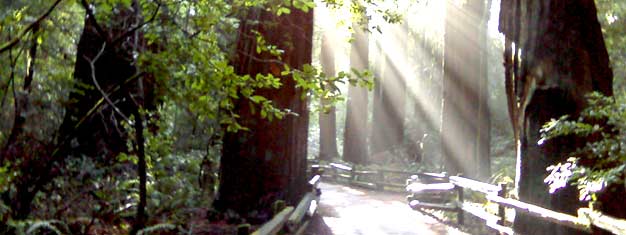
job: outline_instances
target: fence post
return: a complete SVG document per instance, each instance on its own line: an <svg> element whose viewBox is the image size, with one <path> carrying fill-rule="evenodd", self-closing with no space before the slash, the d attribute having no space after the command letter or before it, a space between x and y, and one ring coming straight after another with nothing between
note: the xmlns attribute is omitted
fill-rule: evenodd
<svg viewBox="0 0 626 235"><path fill-rule="evenodd" d="M500 218L500 219L497 224L500 225L504 225L506 220L505 207L504 205L500 204L499 203L498 210L498 215ZM500 190L499 192L498 190L498 196L504 198L506 198L507 186L507 184L503 182L501 182L500 184L499 182Z"/></svg>
<svg viewBox="0 0 626 235"><path fill-rule="evenodd" d="M379 170L377 170L377 174L378 182L376 185L377 189L382 191L383 189L384 191L384 184L383 186L385 179L384 180L384 175L383 171Z"/></svg>
<svg viewBox="0 0 626 235"><path fill-rule="evenodd" d="M312 165L311 168L311 177L315 176L316 175L320 175L321 177L320 170L320 165L315 164L317 165Z"/></svg>
<svg viewBox="0 0 626 235"><path fill-rule="evenodd" d="M356 173L355 175L356 168L357 166L355 165L350 168L350 178L349 183L352 184L355 180L356 182Z"/></svg>
<svg viewBox="0 0 626 235"><path fill-rule="evenodd" d="M455 185L455 189L456 189L458 195L457 212L457 221L459 225L464 225L464 212L462 208L463 207L464 199L464 192L463 187L461 187L457 185ZM458 174L457 176L462 178L462 174ZM446 177L448 177L447 175L446 173Z"/></svg>

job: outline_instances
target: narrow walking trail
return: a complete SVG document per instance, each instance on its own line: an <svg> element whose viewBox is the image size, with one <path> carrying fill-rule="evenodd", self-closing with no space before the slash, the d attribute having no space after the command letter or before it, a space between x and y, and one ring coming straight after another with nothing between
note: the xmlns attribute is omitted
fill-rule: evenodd
<svg viewBox="0 0 626 235"><path fill-rule="evenodd" d="M320 185L322 192L317 214L312 220L305 234L314 235L383 235L387 234L402 235L409 235L413 234L426 235L451 234L460 234L465 235L465 233L441 223L429 216L413 210L407 204L403 194L397 193L381 192L335 184L321 183Z"/></svg>

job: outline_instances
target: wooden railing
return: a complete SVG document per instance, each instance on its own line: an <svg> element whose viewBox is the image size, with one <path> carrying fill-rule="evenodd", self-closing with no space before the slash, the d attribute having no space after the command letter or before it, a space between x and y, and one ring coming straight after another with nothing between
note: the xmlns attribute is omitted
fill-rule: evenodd
<svg viewBox="0 0 626 235"><path fill-rule="evenodd" d="M385 169L371 170L359 170L349 165L337 163L331 163L327 165L312 165L313 171L329 179L339 182L343 182L358 186L381 190L393 189L392 190L404 189L411 193L408 197L411 208L427 208L457 212L457 223L464 224L464 214L469 213L485 221L487 226L503 234L515 234L510 221L507 221L506 208L513 208L519 213L524 213L541 220L584 231L591 231L591 225L619 235L626 235L626 220L617 219L600 213L589 208L580 208L576 216L550 210L542 207L517 200L507 197L507 183L494 185L458 176L449 176L445 173L430 173L402 171ZM492 213L467 201L464 194L465 189L483 194L488 201L498 204L497 213ZM408 178L404 185L386 181L389 175L402 175ZM429 194L428 198L433 201L423 200L425 201L416 200L416 194ZM419 190L411 191L411 184L421 183L421 187L413 186ZM363 179L368 176L371 180Z"/></svg>
<svg viewBox="0 0 626 235"><path fill-rule="evenodd" d="M514 230L510 227L506 227L506 208L512 208L516 209L517 213L523 213L535 217L536 219L550 222L583 231L591 232L591 225L611 232L615 234L626 235L626 220L617 219L600 213L589 208L580 208L577 216L556 212L539 206L527 203L507 197L506 193L507 189L507 185L503 183L497 185L493 185L478 181L457 176L443 176L438 179L442 182L449 182L453 187L450 192L454 191L457 195L457 199L452 201L453 208L448 204L424 202L417 200L419 194L436 193L436 186L440 188L441 185L420 182L420 176L413 176L407 182L407 191L412 194L408 196L410 206L414 208L432 208L444 210L457 211L458 223L463 224L463 213L469 213L484 220L488 226L503 234L514 234ZM480 207L473 206L464 199L464 189L466 189L484 194L486 199L499 205L497 214L493 214Z"/></svg>
<svg viewBox="0 0 626 235"><path fill-rule="evenodd" d="M272 219L259 227L259 228L251 234L255 235L272 235L280 233L283 234L303 234L310 221L309 218L311 218L316 211L321 191L319 187L321 176L316 174L308 182L310 189L301 199L296 207L288 206L276 213ZM239 235L246 234L250 234L246 230L250 226L240 226L241 229L237 230Z"/></svg>
<svg viewBox="0 0 626 235"><path fill-rule="evenodd" d="M399 179L403 179L415 174L423 174L421 173L387 169L365 170L360 170L355 167L339 163L331 163L327 165L322 165L316 164L312 165L312 169L318 169L318 172L323 172L322 176L334 181L347 183L353 185L374 189L382 190L386 190L404 191L405 184L395 182L402 182L400 181L389 180L390 176L395 176Z"/></svg>

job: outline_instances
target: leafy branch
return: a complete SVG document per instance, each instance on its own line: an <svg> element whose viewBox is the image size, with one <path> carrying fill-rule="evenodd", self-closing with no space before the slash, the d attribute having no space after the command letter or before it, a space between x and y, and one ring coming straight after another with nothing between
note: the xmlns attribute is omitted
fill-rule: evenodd
<svg viewBox="0 0 626 235"><path fill-rule="evenodd" d="M626 94L622 94L619 98L606 97L596 92L588 96L589 107L582 111L578 120L572 120L566 116L552 120L544 125L541 131L542 137L539 144L543 144L547 140L558 137L571 135L584 138L588 140L585 146L571 153L567 161L548 167L549 174L544 181L550 186L550 192L554 192L570 184L577 186L580 192L580 200L595 200L598 194L611 185L622 187L626 173L626 149L624 145L626 141L626 105L624 101Z"/></svg>
<svg viewBox="0 0 626 235"><path fill-rule="evenodd" d="M36 20L34 22L30 24L19 33L17 37L14 38L0 47L0 54L12 48L20 42L21 38L25 36L28 32L33 30L34 29L38 28L39 24L51 14L53 10L57 7L62 0L56 0L50 8L42 15Z"/></svg>

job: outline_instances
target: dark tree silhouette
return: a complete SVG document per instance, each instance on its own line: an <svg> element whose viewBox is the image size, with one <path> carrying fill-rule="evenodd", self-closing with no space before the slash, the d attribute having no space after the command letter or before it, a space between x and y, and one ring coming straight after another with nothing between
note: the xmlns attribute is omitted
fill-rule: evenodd
<svg viewBox="0 0 626 235"><path fill-rule="evenodd" d="M499 29L506 35L506 46L504 55L506 85L510 114L519 146L517 186L521 200L565 213L574 214L581 205L578 201L578 195L575 187L568 187L550 195L544 180L548 173L546 167L566 160L571 152L582 145L585 141L572 137L560 137L540 144L540 128L551 119L566 115L575 118L586 105L584 95L593 91L599 91L606 95L612 95L612 72L609 66L609 60L593 0L562 1L558 0L534 1L506 0L501 2L500 24ZM580 232L551 224L539 222L521 213L515 217L515 230L525 234L579 234ZM624 213L622 202L621 206L607 207L605 211Z"/></svg>

